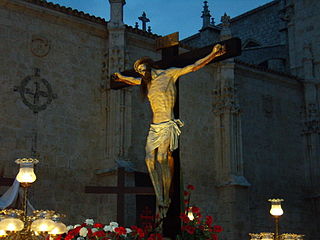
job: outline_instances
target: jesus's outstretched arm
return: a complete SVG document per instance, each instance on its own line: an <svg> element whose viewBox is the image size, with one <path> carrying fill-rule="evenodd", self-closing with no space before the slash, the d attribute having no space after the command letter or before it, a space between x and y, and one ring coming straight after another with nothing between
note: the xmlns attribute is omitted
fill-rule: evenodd
<svg viewBox="0 0 320 240"><path fill-rule="evenodd" d="M210 54L205 57L201 59L200 59L193 64L187 66L179 69L176 74L176 78L177 78L188 73L196 71L200 69L209 63L214 59L219 56L220 56L227 52L226 51L225 46L220 44L216 44L213 48Z"/></svg>
<svg viewBox="0 0 320 240"><path fill-rule="evenodd" d="M114 80L119 82L123 82L129 85L140 85L141 83L141 78L137 78L126 76L123 75L117 72L113 74L114 78Z"/></svg>

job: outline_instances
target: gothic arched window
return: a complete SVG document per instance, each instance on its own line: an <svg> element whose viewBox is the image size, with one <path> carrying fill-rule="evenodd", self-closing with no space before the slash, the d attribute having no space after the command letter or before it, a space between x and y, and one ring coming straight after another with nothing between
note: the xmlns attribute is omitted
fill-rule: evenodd
<svg viewBox="0 0 320 240"><path fill-rule="evenodd" d="M249 39L245 41L243 45L243 49L246 49L253 48L261 46L262 45L258 42L252 39Z"/></svg>

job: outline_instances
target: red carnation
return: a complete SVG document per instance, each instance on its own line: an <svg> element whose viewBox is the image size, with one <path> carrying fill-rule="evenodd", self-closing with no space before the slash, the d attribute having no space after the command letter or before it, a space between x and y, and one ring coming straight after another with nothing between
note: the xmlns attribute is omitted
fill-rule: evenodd
<svg viewBox="0 0 320 240"><path fill-rule="evenodd" d="M193 235L195 232L195 228L192 226L188 225L185 227L185 231L190 234Z"/></svg>
<svg viewBox="0 0 320 240"><path fill-rule="evenodd" d="M190 221L189 217L184 213L181 213L180 215L180 219L181 219L183 223L189 223Z"/></svg>
<svg viewBox="0 0 320 240"><path fill-rule="evenodd" d="M188 184L187 189L192 190L196 189L195 188L193 185L189 185Z"/></svg>
<svg viewBox="0 0 320 240"><path fill-rule="evenodd" d="M69 234L74 235L80 234L78 233L81 231L79 230L83 227L79 226L73 229L74 230L69 231Z"/></svg>
<svg viewBox="0 0 320 240"><path fill-rule="evenodd" d="M103 224L99 223L95 223L93 226L93 228L102 228L105 226Z"/></svg>
<svg viewBox="0 0 320 240"><path fill-rule="evenodd" d="M214 232L218 233L223 231L223 228L221 226L217 225L215 225L213 229Z"/></svg>
<svg viewBox="0 0 320 240"><path fill-rule="evenodd" d="M138 228L137 232L140 238L143 238L145 235L144 231L140 228Z"/></svg>
<svg viewBox="0 0 320 240"><path fill-rule="evenodd" d="M190 193L191 192L185 191L184 192L184 196L188 196Z"/></svg>
<svg viewBox="0 0 320 240"><path fill-rule="evenodd" d="M127 232L125 228L123 227L118 227L113 230L119 235L125 235Z"/></svg>
<svg viewBox="0 0 320 240"><path fill-rule="evenodd" d="M200 208L196 207L192 207L192 212L196 214L200 214Z"/></svg>
<svg viewBox="0 0 320 240"><path fill-rule="evenodd" d="M87 236L89 237L93 236L91 235L93 234L91 229L89 228L87 228L88 231Z"/></svg>
<svg viewBox="0 0 320 240"><path fill-rule="evenodd" d="M138 236L139 238L143 238L145 235L144 231L140 228L137 228L139 227L132 225L134 226L131 226L132 231L133 231L132 235L134 236Z"/></svg>
<svg viewBox="0 0 320 240"><path fill-rule="evenodd" d="M157 233L155 234L151 234L148 239L149 240L162 240L163 238L161 234Z"/></svg>
<svg viewBox="0 0 320 240"><path fill-rule="evenodd" d="M206 216L206 220L205 224L209 226L211 226L212 222L213 224L213 220L212 216Z"/></svg>
<svg viewBox="0 0 320 240"><path fill-rule="evenodd" d="M65 240L70 240L74 238L74 236L72 235L67 235L65 238Z"/></svg>
<svg viewBox="0 0 320 240"><path fill-rule="evenodd" d="M95 236L99 238L102 237L106 236L106 233L104 231L100 230L101 231L97 231L93 233L93 236Z"/></svg>
<svg viewBox="0 0 320 240"><path fill-rule="evenodd" d="M130 227L133 231L137 231L138 229L138 227L134 225Z"/></svg>
<svg viewBox="0 0 320 240"><path fill-rule="evenodd" d="M215 234L211 234L211 239L214 240L218 240L218 236Z"/></svg>

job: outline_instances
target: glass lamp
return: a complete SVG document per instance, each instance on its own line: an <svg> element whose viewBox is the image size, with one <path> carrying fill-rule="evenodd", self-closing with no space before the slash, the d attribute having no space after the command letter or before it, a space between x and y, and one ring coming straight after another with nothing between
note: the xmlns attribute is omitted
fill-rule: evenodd
<svg viewBox="0 0 320 240"><path fill-rule="evenodd" d="M38 219L33 222L32 222L31 226L31 230L35 232L49 232L53 230L55 226L55 223L50 219L44 218L40 218L42 219Z"/></svg>
<svg viewBox="0 0 320 240"><path fill-rule="evenodd" d="M20 231L24 228L24 224L23 221L17 218L13 217L8 217L0 221L0 228L1 230L7 232L5 231L14 232Z"/></svg>
<svg viewBox="0 0 320 240"><path fill-rule="evenodd" d="M192 210L191 212L191 208L189 208L188 215L187 215L190 221L193 221L194 220L194 216Z"/></svg>
<svg viewBox="0 0 320 240"><path fill-rule="evenodd" d="M67 232L67 228L66 225L61 222L55 222L55 227L48 233L51 235L57 235L62 234L66 232Z"/></svg>
<svg viewBox="0 0 320 240"><path fill-rule="evenodd" d="M194 220L194 216L192 212L188 212L188 216L189 220L192 220L190 221Z"/></svg>
<svg viewBox="0 0 320 240"><path fill-rule="evenodd" d="M19 172L16 178L20 183L23 188L23 196L22 209L8 209L0 210L0 239L9 240L34 240L49 239L50 235L55 236L67 232L67 227L59 219L66 216L51 210L34 210L31 216L27 215L27 210L28 190L32 183L36 180L36 176L34 172L34 165L40 162L36 159L30 158L22 158L15 161L20 167Z"/></svg>
<svg viewBox="0 0 320 240"><path fill-rule="evenodd" d="M23 184L30 184L32 183L36 180L36 176L34 172L34 164L37 164L39 161L37 159L27 158L20 158L22 159L17 159L15 162L18 164L20 164L20 169L18 174L16 178L18 179L16 180Z"/></svg>
<svg viewBox="0 0 320 240"><path fill-rule="evenodd" d="M281 207L281 202L285 200L281 199L270 199L267 201L271 202L271 206L270 213L274 218L275 220L275 231L274 238L275 240L279 239L279 219L283 214L284 213Z"/></svg>
<svg viewBox="0 0 320 240"><path fill-rule="evenodd" d="M5 237L7 234L5 230L0 229L0 238L3 237Z"/></svg>
<svg viewBox="0 0 320 240"><path fill-rule="evenodd" d="M282 199L271 199L267 200L272 203L271 204L270 214L275 217L279 217L283 215L283 211L281 207L281 202L285 200Z"/></svg>

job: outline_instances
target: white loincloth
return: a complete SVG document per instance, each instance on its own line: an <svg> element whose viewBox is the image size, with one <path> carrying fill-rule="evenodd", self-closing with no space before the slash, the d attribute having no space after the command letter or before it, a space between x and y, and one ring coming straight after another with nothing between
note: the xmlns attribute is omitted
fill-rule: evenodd
<svg viewBox="0 0 320 240"><path fill-rule="evenodd" d="M178 138L181 133L181 132L180 128L184 125L183 122L178 119L174 119L169 121L155 124L156 123L150 124L150 126L149 133L147 139L146 148L145 146L146 152L147 153L149 153L157 148L164 142L169 139L170 142L169 147L170 151L172 151L178 148Z"/></svg>

